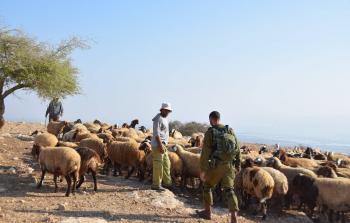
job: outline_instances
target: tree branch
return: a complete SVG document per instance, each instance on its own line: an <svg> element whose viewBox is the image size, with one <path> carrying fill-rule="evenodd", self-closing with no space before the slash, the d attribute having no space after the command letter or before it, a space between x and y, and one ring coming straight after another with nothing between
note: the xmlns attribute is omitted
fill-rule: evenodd
<svg viewBox="0 0 350 223"><path fill-rule="evenodd" d="M4 99L8 96L13 93L17 90L27 87L29 86L24 84L23 84L19 84L15 86L6 90L2 95L3 100Z"/></svg>

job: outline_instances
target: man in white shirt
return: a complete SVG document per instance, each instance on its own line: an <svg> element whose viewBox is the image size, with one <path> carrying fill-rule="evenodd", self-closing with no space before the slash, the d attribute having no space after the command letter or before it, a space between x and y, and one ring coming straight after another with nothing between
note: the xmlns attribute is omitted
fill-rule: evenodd
<svg viewBox="0 0 350 223"><path fill-rule="evenodd" d="M169 136L169 124L167 119L168 115L172 112L172 109L170 103L163 103L159 113L152 119L153 123L153 135L151 144L152 144L153 171L153 178L152 189L158 191L165 191L164 187L172 187L172 182L170 172L170 162L166 145L168 144Z"/></svg>

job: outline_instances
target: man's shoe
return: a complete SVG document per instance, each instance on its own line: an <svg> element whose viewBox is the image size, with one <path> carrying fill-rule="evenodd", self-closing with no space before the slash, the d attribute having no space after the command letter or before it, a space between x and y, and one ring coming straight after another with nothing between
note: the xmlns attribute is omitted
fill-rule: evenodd
<svg viewBox="0 0 350 223"><path fill-rule="evenodd" d="M199 218L207 220L211 220L211 212L207 210L199 211L197 209L196 213Z"/></svg>
<svg viewBox="0 0 350 223"><path fill-rule="evenodd" d="M151 189L152 190L159 192L164 192L166 189L161 186L152 186Z"/></svg>

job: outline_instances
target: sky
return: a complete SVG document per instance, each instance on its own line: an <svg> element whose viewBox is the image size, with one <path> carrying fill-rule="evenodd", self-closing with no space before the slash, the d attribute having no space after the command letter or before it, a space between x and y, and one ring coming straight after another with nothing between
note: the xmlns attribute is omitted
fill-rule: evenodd
<svg viewBox="0 0 350 223"><path fill-rule="evenodd" d="M98 119L114 123L123 123L137 117L145 126L150 126L152 117L156 114L163 100L172 103L174 111L171 115L170 120L206 122L210 111L217 110L221 112L223 121L233 127L237 132L263 136L274 135L332 140L341 143L350 143L350 86L350 1L297 0L293 1L232 1L188 0L166 1L29 1L3 0L0 7L0 23L23 30L39 40L57 44L61 40L75 35L90 41L91 48L87 50L77 50L72 54L73 64L80 69L81 95L66 98L63 102L65 108L64 119L72 120L80 118L86 121ZM16 121L44 121L44 113L47 102L38 99L35 93L19 92L7 99L6 119Z"/></svg>

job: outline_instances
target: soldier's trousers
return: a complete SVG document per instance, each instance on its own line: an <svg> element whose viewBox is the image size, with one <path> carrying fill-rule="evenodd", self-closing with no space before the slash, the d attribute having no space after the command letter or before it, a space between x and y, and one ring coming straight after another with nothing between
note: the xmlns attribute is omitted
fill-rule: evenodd
<svg viewBox="0 0 350 223"><path fill-rule="evenodd" d="M170 171L171 164L170 161L168 154L167 148L163 145L164 153L160 153L159 148L155 147L152 147L153 170L153 186L157 187L161 186L162 183L167 186L171 186L172 182Z"/></svg>
<svg viewBox="0 0 350 223"><path fill-rule="evenodd" d="M205 205L213 205L213 198L212 191L217 184L221 182L222 189L224 190L224 195L228 203L228 207L231 212L235 211L239 211L238 200L235 194L233 189L234 185L234 179L235 175L234 168L232 164L227 163L225 164L219 164L214 168L209 169L206 173L206 181L203 185L203 199Z"/></svg>

